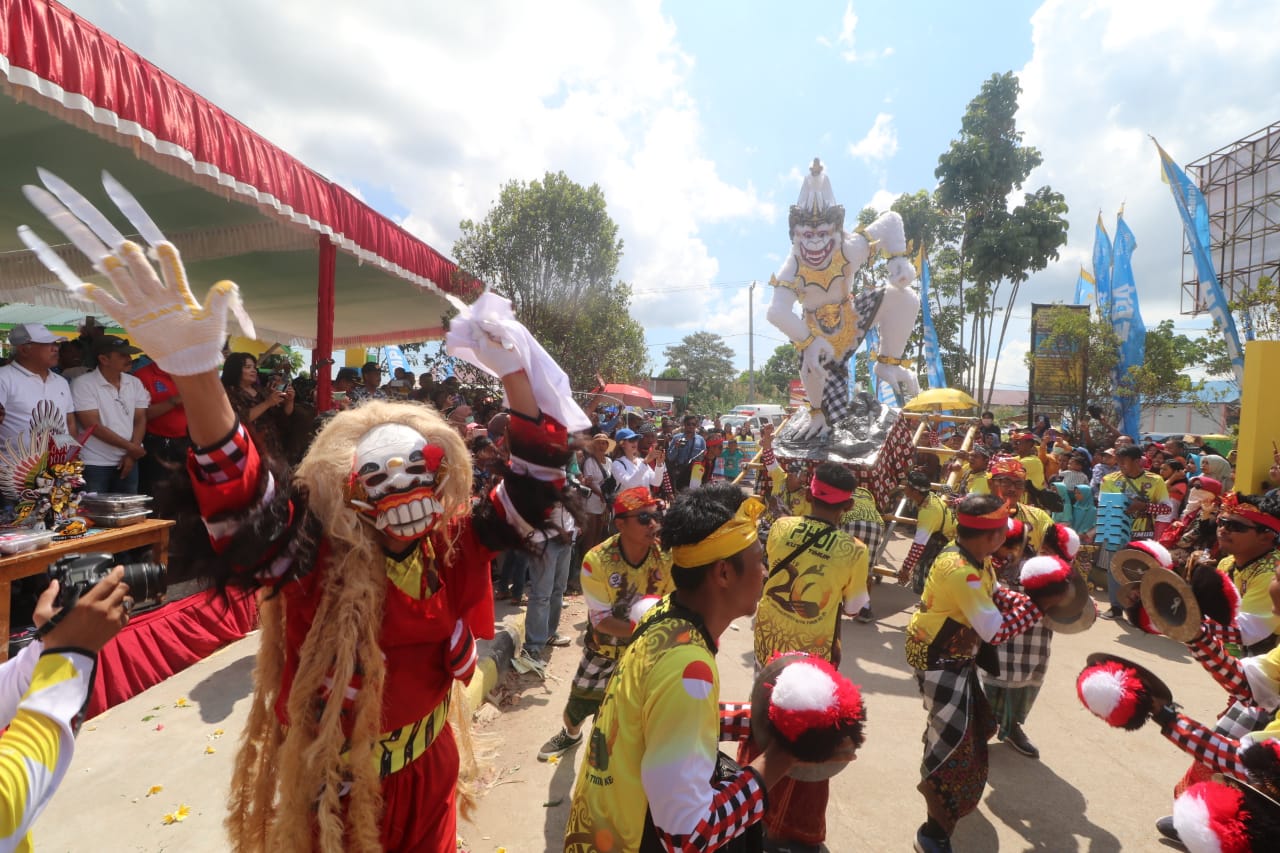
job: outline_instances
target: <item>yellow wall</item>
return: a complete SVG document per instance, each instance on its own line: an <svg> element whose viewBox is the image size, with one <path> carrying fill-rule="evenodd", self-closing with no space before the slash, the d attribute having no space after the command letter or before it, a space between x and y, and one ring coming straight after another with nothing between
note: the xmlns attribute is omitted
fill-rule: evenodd
<svg viewBox="0 0 1280 853"><path fill-rule="evenodd" d="M1253 341L1246 344L1237 458L1236 490L1244 494L1258 494L1270 488L1267 482L1269 469L1273 462L1273 442L1280 445L1280 397L1270 385L1280 367L1280 341Z"/></svg>

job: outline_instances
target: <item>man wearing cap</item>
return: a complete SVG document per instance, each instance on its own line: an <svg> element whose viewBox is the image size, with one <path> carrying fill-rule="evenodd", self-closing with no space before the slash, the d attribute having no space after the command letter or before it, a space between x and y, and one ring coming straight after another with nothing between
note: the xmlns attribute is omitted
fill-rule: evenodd
<svg viewBox="0 0 1280 853"><path fill-rule="evenodd" d="M989 462L990 464L990 452L987 448L977 444L970 451L966 460L962 460L961 478L957 490L959 495L972 494L991 494Z"/></svg>
<svg viewBox="0 0 1280 853"><path fill-rule="evenodd" d="M998 724L998 738L1022 754L1032 758L1039 758L1038 750L1022 728L1032 708L1047 670L1052 632L1044 625L1036 625L995 649L996 672L984 675L985 693ZM1027 476L1020 460L1004 457L992 462L991 481L992 493L1003 500L1010 522L1013 542L1006 541L1008 557L992 561L1000 582L1011 589L1019 589L1020 570L1024 559L1040 554L1047 535L1054 526L1052 518L1043 509L1023 503Z"/></svg>
<svg viewBox="0 0 1280 853"><path fill-rule="evenodd" d="M341 367L334 378L332 386L334 408L344 410L360 401L357 389L360 383L360 372L354 367Z"/></svg>
<svg viewBox="0 0 1280 853"><path fill-rule="evenodd" d="M583 559L581 574L583 595L588 608L588 622L582 659L571 684L570 696L563 713L563 729L542 747L537 757L542 761L564 753L581 742L581 729L587 717L596 715L618 661L631 641L641 607L668 594L675 587L671 578L671 555L659 548L658 540L661 527L660 501L650 496L648 488L634 488L618 494L612 503L618 533L590 550Z"/></svg>
<svg viewBox="0 0 1280 853"><path fill-rule="evenodd" d="M912 545L898 573L898 582L902 585L909 584L918 592L923 590L934 556L955 536L955 518L950 509L939 495L931 491L931 486L928 476L922 471L913 471L908 474L903 495L918 508L916 531Z"/></svg>
<svg viewBox="0 0 1280 853"><path fill-rule="evenodd" d="M682 432L673 437L667 449L667 465L670 471L674 489L678 492L689 487L693 464L706 456L707 446L705 439L697 433L700 419L697 415L686 415L682 422Z"/></svg>
<svg viewBox="0 0 1280 853"><path fill-rule="evenodd" d="M1003 500L995 495L968 495L956 507L956 540L939 554L926 581L921 604L906 628L906 659L914 669L928 715L919 790L925 798L928 820L917 830L915 850L927 853L951 851L950 838L959 820L977 807L988 775L987 741L996 732L996 722L978 682L976 660L981 643L1000 645L1039 623L1044 612L1027 596L998 585L990 557L1005 541L1010 516ZM1052 607L1062 596L1043 599L1044 607Z"/></svg>
<svg viewBox="0 0 1280 853"><path fill-rule="evenodd" d="M377 363L372 361L365 363L361 369L361 385L357 390L356 398L360 401L371 399L386 399L388 395L381 389L382 379L382 369Z"/></svg>
<svg viewBox="0 0 1280 853"><path fill-rule="evenodd" d="M780 519L771 526L766 548L770 570L756 616L754 633L755 661L757 674L775 655L799 650L827 660L839 669L841 657L840 632L841 611L853 617L870 604L867 586L869 559L867 545L841 530L842 516L853 507L857 482L853 472L834 462L823 462L817 466L809 485L810 513L804 517L793 516ZM826 838L825 814L829 796L829 781L803 782L787 778L773 788L765 818L767 838L776 841L781 849L796 851L817 851Z"/></svg>
<svg viewBox="0 0 1280 853"><path fill-rule="evenodd" d="M1165 481L1160 477L1145 470L1142 463L1142 451L1131 443L1116 449L1118 470L1102 478L1100 494L1124 494L1128 500L1124 512L1130 519L1130 540L1157 539L1172 520L1174 509L1170 502ZM1099 563L1107 570L1110 608L1099 615L1105 619L1117 619L1123 614L1123 605L1119 597L1121 591L1119 583L1110 571L1110 561L1115 551L1104 549Z"/></svg>
<svg viewBox="0 0 1280 853"><path fill-rule="evenodd" d="M139 471L134 464L147 453L142 443L146 428L146 414L151 402L150 396L140 380L129 374L133 355L142 352L119 336L104 335L95 342L93 351L97 365L96 369L76 379L71 387L76 416L81 426L94 428L82 451L86 488L88 492L137 494Z"/></svg>
<svg viewBox="0 0 1280 853"><path fill-rule="evenodd" d="M1025 479L1038 490L1042 490L1046 487L1045 468L1038 451L1040 440L1033 432L1022 432L1014 436L1013 442L1015 454L1025 471Z"/></svg>
<svg viewBox="0 0 1280 853"><path fill-rule="evenodd" d="M60 345L68 339L54 335L43 325L31 323L14 325L9 334L9 340L14 360L0 368L0 442L29 431L33 409L42 401L51 401L66 418L68 433L75 435L74 408L70 386L66 379L52 371L58 363Z"/></svg>
<svg viewBox="0 0 1280 853"><path fill-rule="evenodd" d="M773 739L763 753L741 770L725 770L716 757L719 741L744 741L750 734L750 704L719 703L718 640L734 619L755 613L767 575L756 523L764 505L726 482L678 494L663 520L662 544L671 550L674 591L647 612L607 687L576 784L565 839L565 852L717 849L762 819L768 791L796 765L779 738Z"/></svg>

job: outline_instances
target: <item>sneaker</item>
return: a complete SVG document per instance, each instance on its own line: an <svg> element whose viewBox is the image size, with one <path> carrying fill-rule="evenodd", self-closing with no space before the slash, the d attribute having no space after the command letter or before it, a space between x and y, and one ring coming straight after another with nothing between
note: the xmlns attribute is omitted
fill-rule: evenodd
<svg viewBox="0 0 1280 853"><path fill-rule="evenodd" d="M526 662L540 666L544 666L544 662L538 652L526 645L520 652L520 657Z"/></svg>
<svg viewBox="0 0 1280 853"><path fill-rule="evenodd" d="M918 829L915 840L914 849L917 853L951 853L952 847L948 838L943 838L939 839L925 834L923 825Z"/></svg>
<svg viewBox="0 0 1280 853"><path fill-rule="evenodd" d="M562 755L582 742L583 736L580 732L577 736L570 736L564 728L543 745L537 756L537 760L545 762L554 757Z"/></svg>
<svg viewBox="0 0 1280 853"><path fill-rule="evenodd" d="M1011 731L1006 732L1004 742L1012 746L1015 750L1024 755L1034 759L1039 759L1039 751L1029 739L1023 730L1021 724L1016 724Z"/></svg>
<svg viewBox="0 0 1280 853"><path fill-rule="evenodd" d="M1161 836L1176 845L1178 849L1187 850L1186 846L1182 843L1179 835L1174 825L1173 816L1164 816L1156 821L1156 829Z"/></svg>
<svg viewBox="0 0 1280 853"><path fill-rule="evenodd" d="M855 615L855 620L860 623L866 624L874 621L874 614L869 605L861 608L859 612Z"/></svg>
<svg viewBox="0 0 1280 853"><path fill-rule="evenodd" d="M570 646L572 642L571 639L559 633L554 633L546 643L547 646L556 647L566 647Z"/></svg>

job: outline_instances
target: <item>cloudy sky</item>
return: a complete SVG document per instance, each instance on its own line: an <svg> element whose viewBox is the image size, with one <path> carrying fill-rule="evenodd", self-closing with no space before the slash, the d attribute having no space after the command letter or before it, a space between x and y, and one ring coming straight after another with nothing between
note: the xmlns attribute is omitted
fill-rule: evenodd
<svg viewBox="0 0 1280 853"><path fill-rule="evenodd" d="M1185 331L1206 325L1180 313L1181 231L1149 134L1182 164L1280 119L1280 4L1226 0L1006 1L982 6L936 2L780 4L751 0L662 3L644 0L515 2L262 0L64 0L68 5L322 173L343 183L448 255L463 218L482 218L507 180L534 180L550 169L602 187L626 247L620 276L636 289L633 313L646 325L652 368L663 368L663 347L704 328L722 334L747 367L748 285L754 279L757 365L785 338L766 322L767 280L787 251L786 209L795 199L803 170L815 155L825 160L837 197L852 212L870 204L882 209L899 193L934 188L936 161L957 131L965 106L991 74L1014 70L1023 82L1019 127L1045 158L1025 189L1051 184L1071 207L1069 241L1059 261L1024 286L999 377L1001 387L1026 386L1020 355L1027 345L1030 302L1070 301L1080 263L1088 263L1099 211L1111 230L1120 204L1139 242L1134 267L1146 322L1172 318Z"/></svg>

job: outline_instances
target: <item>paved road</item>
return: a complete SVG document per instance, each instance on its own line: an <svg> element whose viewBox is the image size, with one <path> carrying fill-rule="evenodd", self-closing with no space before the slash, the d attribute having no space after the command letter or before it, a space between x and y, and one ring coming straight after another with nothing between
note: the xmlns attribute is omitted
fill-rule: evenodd
<svg viewBox="0 0 1280 853"><path fill-rule="evenodd" d="M958 851L1078 851L1162 850L1151 825L1169 810L1170 790L1190 762L1152 728L1129 734L1112 730L1080 708L1073 682L1087 652L1110 649L1148 665L1161 675L1190 713L1206 718L1222 709L1223 693L1177 644L1101 621L1087 634L1057 637L1049 677L1027 728L1043 755L1034 762L1001 745L993 745L991 782L980 810L963 821L954 842ZM75 761L56 798L38 822L34 841L38 851L175 851L203 853L229 849L221 826L235 746L246 715L257 636L251 636L94 720L82 732ZM863 687L868 709L867 742L855 763L833 781L828 847L832 851L907 851L922 817L922 802L916 791L924 713L902 655L902 635L914 598L897 587L882 585L872 591L877 623L844 622L845 672ZM580 748L556 766L536 762L535 753L555 730L581 646L555 650L545 685L530 676L512 677L501 714L489 707L480 726L494 749L490 785L473 824L461 823L460 836L471 853L538 853L559 848ZM747 697L751 681L750 624L744 618L724 635L719 659L724 698ZM580 632L586 616L580 599L571 599L563 621ZM162 821L182 803L190 807L189 817L166 826ZM900 539L889 546L895 563L906 551Z"/></svg>

